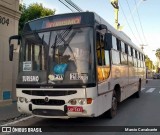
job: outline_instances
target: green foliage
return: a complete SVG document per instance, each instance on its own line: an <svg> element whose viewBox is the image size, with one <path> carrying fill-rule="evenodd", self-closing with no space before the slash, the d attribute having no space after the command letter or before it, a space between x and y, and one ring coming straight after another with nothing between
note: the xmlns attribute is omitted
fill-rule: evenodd
<svg viewBox="0 0 160 135"><path fill-rule="evenodd" d="M145 64L149 71L150 69L152 71L154 67L152 60L150 60L150 59L146 54L145 59Z"/></svg>
<svg viewBox="0 0 160 135"><path fill-rule="evenodd" d="M160 62L160 48L158 48L157 50L156 48L156 53L155 54L157 58L156 68L156 72L159 72Z"/></svg>
<svg viewBox="0 0 160 135"><path fill-rule="evenodd" d="M145 55L145 60L150 58L148 56L148 55Z"/></svg>
<svg viewBox="0 0 160 135"><path fill-rule="evenodd" d="M43 7L43 6L42 4L35 3L31 4L30 4L27 8L25 4L23 5L21 5L20 4L19 9L22 13L21 17L19 21L19 33L20 35L22 31L25 23L31 20L46 16L53 15L55 14L55 10L53 10Z"/></svg>
<svg viewBox="0 0 160 135"><path fill-rule="evenodd" d="M156 48L156 52L155 54L159 59L160 57L160 48L158 48L157 50Z"/></svg>

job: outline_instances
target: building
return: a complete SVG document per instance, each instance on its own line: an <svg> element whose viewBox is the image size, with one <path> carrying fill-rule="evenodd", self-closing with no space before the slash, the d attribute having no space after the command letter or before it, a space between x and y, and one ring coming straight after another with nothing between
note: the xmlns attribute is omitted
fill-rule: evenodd
<svg viewBox="0 0 160 135"><path fill-rule="evenodd" d="M8 38L13 35L17 35L18 33L18 25L19 19L21 14L19 10L19 0L0 0L0 105L11 103L13 99L14 100L16 99L15 92L16 77L17 73L17 69L18 53L15 52L14 55L14 61L12 62L9 61L9 47Z"/></svg>

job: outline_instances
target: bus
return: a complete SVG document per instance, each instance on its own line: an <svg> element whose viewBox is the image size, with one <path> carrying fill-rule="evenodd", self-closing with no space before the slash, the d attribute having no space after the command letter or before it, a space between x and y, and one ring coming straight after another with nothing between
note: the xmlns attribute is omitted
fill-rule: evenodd
<svg viewBox="0 0 160 135"><path fill-rule="evenodd" d="M145 59L143 51L134 44L129 37L128 37L123 33L116 30L102 18L94 12L80 12L76 13L71 13L48 16L30 21L25 24L22 35L14 35L9 38L9 58L11 62L13 58L14 45L12 40L17 40L20 45L19 52L19 59L18 74L16 86L17 106L19 112L33 115L38 117L55 118L63 118L92 117L96 117L101 116L113 118L116 115L118 104L132 95L138 98L140 97L141 87L145 84L146 78L146 70L144 61Z"/></svg>

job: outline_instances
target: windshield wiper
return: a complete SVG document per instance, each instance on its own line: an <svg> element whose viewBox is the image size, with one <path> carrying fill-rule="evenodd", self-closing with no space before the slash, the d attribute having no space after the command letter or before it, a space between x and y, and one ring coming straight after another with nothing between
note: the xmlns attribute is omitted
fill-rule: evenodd
<svg viewBox="0 0 160 135"><path fill-rule="evenodd" d="M43 33L42 40L42 45L44 45L44 35Z"/></svg>
<svg viewBox="0 0 160 135"><path fill-rule="evenodd" d="M66 41L65 40L60 34L59 37L64 43L64 46L65 48L62 53L63 54L67 48L68 47L70 51L71 52L75 62L76 64L76 59L74 55L74 53L72 49L69 44L73 38L76 34L78 32L74 31Z"/></svg>
<svg viewBox="0 0 160 135"><path fill-rule="evenodd" d="M70 33L72 26L72 25L68 27L60 34L59 34L56 35L56 39L57 38L54 43L51 47L52 49L54 45L55 47L56 45L61 43L61 42L66 40L59 39L57 36L60 35L64 38L63 39Z"/></svg>
<svg viewBox="0 0 160 135"><path fill-rule="evenodd" d="M56 35L54 43L51 47L52 49L53 47L53 60L55 60L55 59L54 55L55 57L55 52L57 41L58 35Z"/></svg>
<svg viewBox="0 0 160 135"><path fill-rule="evenodd" d="M61 50L61 54L63 54L67 48L67 46L72 54L76 67L77 69L76 59L74 55L74 53L72 49L69 44L78 31L74 31L69 37L66 41L65 39L71 31L71 27L73 26L68 26L70 27L61 33L56 35L54 44L50 47L54 49L54 55L52 56L55 56L55 49L58 47L62 46L65 48L63 49L59 49ZM57 45L60 44L62 42L65 44L61 45Z"/></svg>

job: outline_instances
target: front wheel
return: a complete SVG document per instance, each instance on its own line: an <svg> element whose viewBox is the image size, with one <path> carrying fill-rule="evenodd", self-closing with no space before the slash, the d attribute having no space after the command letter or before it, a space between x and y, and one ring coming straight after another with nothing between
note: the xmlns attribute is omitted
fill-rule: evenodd
<svg viewBox="0 0 160 135"><path fill-rule="evenodd" d="M112 99L112 104L110 109L108 113L110 114L108 115L110 119L111 118L115 117L115 116L117 113L117 104L118 106L116 95L114 91Z"/></svg>

